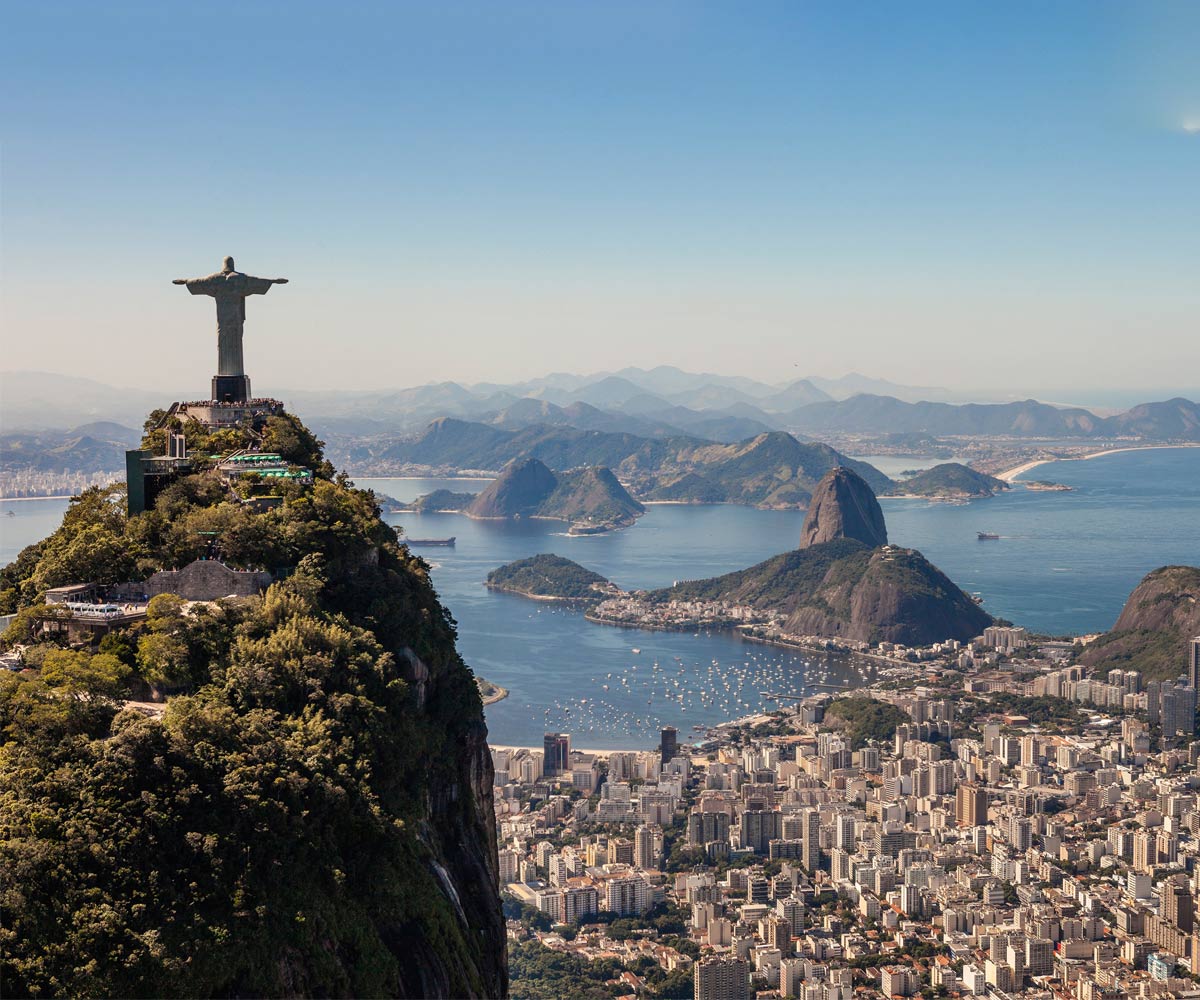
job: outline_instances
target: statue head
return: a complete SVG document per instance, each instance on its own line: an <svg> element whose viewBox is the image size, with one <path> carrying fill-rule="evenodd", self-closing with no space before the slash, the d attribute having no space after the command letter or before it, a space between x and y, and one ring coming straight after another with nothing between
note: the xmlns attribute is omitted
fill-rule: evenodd
<svg viewBox="0 0 1200 1000"><path fill-rule="evenodd" d="M231 256L225 256L223 259L223 272L227 273L235 271L234 258Z"/></svg>

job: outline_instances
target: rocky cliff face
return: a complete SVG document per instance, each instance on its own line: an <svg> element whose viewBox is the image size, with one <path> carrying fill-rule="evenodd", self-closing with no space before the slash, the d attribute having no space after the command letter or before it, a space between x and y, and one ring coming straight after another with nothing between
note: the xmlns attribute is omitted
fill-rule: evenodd
<svg viewBox="0 0 1200 1000"><path fill-rule="evenodd" d="M1172 679L1186 670L1189 639L1200 634L1200 567L1170 566L1154 570L1141 581L1128 598L1114 627L1088 646L1080 657L1080 661L1101 671L1115 669L1138 669L1148 679Z"/></svg>
<svg viewBox="0 0 1200 1000"><path fill-rule="evenodd" d="M846 467L836 467L825 474L814 489L801 532L800 548L846 538L857 540L870 547L887 545L887 533L882 510L871 488L859 475Z"/></svg>

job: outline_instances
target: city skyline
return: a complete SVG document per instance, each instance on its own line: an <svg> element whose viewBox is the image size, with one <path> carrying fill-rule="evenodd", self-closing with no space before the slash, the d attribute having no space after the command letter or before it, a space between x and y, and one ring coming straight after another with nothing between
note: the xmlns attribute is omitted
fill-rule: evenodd
<svg viewBox="0 0 1200 1000"><path fill-rule="evenodd" d="M889 19L877 11L777 5L756 8L754 17L713 5L568 6L351 7L337 16L311 5L254 5L239 13L237 31L146 4L25 8L11 13L5 65L4 322L10 336L3 368L90 376L111 384L179 382L210 363L212 322L172 294L172 277L215 270L226 253L251 273L288 273L293 285L247 316L246 367L288 387L386 388L440 381L517 381L546 373L667 364L784 382L787 375L863 373L903 383L1059 395L1095 387L1180 391L1200 362L1194 331L1198 214L1192 190L1200 147L1200 78L1189 55L1200 17L1193 7L1064 4L1032 12L929 4ZM331 335L339 347L312 364Z"/></svg>

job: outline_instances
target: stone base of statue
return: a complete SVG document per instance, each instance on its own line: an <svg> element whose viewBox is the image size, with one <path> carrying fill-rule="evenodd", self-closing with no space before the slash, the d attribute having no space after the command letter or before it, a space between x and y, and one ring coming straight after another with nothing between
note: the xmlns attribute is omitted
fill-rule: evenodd
<svg viewBox="0 0 1200 1000"><path fill-rule="evenodd" d="M216 399L174 403L165 415L161 427L172 417L177 417L181 420L195 420L210 430L237 427L248 427L259 432L269 417L284 413L284 405L281 401L269 398L250 398L241 400L220 400Z"/></svg>
<svg viewBox="0 0 1200 1000"><path fill-rule="evenodd" d="M251 391L250 380L247 375L215 375L212 379L211 397L213 401L224 403L240 403L245 402L253 398Z"/></svg>

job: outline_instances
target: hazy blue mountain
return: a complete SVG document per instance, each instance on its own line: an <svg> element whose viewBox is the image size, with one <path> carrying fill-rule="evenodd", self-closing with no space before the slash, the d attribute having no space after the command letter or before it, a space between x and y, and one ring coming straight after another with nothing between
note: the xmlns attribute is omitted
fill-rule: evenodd
<svg viewBox="0 0 1200 1000"><path fill-rule="evenodd" d="M21 432L0 436L0 472L33 471L51 473L86 473L121 472L125 466L125 451L141 441L141 432L114 422L94 422L66 431L39 431Z"/></svg>
<svg viewBox="0 0 1200 1000"><path fill-rule="evenodd" d="M363 461L396 466L418 466L440 471L496 470L519 458L537 458L553 470L568 470L586 466L602 466L613 470L641 496L651 499L699 502L726 502L773 506L805 506L811 489L829 469L840 465L855 469L875 491L887 491L893 482L869 464L852 460L825 444L800 442L790 434L776 431L763 433L734 444L722 444L687 436L647 438L632 434L582 430L564 426L536 425L513 430L447 418L433 422L416 438L387 444Z"/></svg>
<svg viewBox="0 0 1200 1000"><path fill-rule="evenodd" d="M751 398L770 394L774 387L747 377L720 375L709 373L690 373L673 366L664 365L648 370L632 367L620 370L614 374L638 385L650 393L665 396L692 391L708 386L721 386L742 392Z"/></svg>
<svg viewBox="0 0 1200 1000"><path fill-rule="evenodd" d="M771 425L746 417L730 415L711 415L697 414L696 418L681 424L681 428L688 433L722 443L731 443L776 429Z"/></svg>
<svg viewBox="0 0 1200 1000"><path fill-rule="evenodd" d="M93 422L112 422L135 427L140 426L148 411L162 404L164 394L141 389L119 388L88 379L41 372L12 371L0 373L0 423L5 431L54 429L61 430ZM173 398L192 398L200 394L198 390L189 397L179 395Z"/></svg>
<svg viewBox="0 0 1200 1000"><path fill-rule="evenodd" d="M706 410L723 409L737 404L756 405L759 398L731 386L712 383L708 383L698 387L667 395L664 397L672 403L694 409Z"/></svg>
<svg viewBox="0 0 1200 1000"><path fill-rule="evenodd" d="M762 410L773 413L784 413L812 403L829 401L833 398L826 392L820 389L809 379L800 379L773 393L759 400L758 405Z"/></svg>
<svg viewBox="0 0 1200 1000"><path fill-rule="evenodd" d="M741 377L687 373L668 365L646 371L634 368L586 376L559 373L510 385L483 383L467 386L451 381L397 389L296 391L256 382L256 390L302 407L321 431L348 437L411 433L442 416L474 421L489 419L528 398L566 408L582 403L611 415L609 419L581 410L578 422L596 428L621 428L641 434L668 435L671 428L725 439L763 429L780 429L807 434L843 433L1008 436L1140 437L1152 440L1200 438L1200 412L1195 401L1181 397L1139 404L1126 412L1103 416L1082 407L1060 406L1031 399L998 403L952 403L949 391L903 386L855 374L834 380L813 377L772 385ZM115 388L92 380L32 372L0 372L0 418L6 431L60 429L86 423L111 421L136 427L145 411L170 400L203 397L206 384L182 391L151 392ZM617 416L647 419L651 424L619 424ZM727 418L741 418L754 424L733 424ZM547 410L546 422L556 421L555 411ZM713 416L724 422L704 425Z"/></svg>
<svg viewBox="0 0 1200 1000"><path fill-rule="evenodd" d="M538 458L554 469L569 469L586 465L600 465L615 469L626 463L655 468L681 449L687 449L709 443L696 438L654 439L624 433L580 430L576 428L537 425L511 430L444 417L433 422L416 438L390 443L377 454L381 460L446 469L500 469L516 458L526 456Z"/></svg>
<svg viewBox="0 0 1200 1000"><path fill-rule="evenodd" d="M1164 401L1141 404L1109 419L1108 424L1122 434L1135 435L1151 438L1168 438L1192 440L1200 440L1200 403L1180 397Z"/></svg>
<svg viewBox="0 0 1200 1000"><path fill-rule="evenodd" d="M68 437L88 437L94 439L122 444L132 448L140 444L144 433L140 430L111 421L96 421L75 427L68 432Z"/></svg>
<svg viewBox="0 0 1200 1000"><path fill-rule="evenodd" d="M885 379L874 378L855 373L851 373L839 378L833 379L811 376L806 380L833 399L841 400L860 394L889 395L906 401L915 402L928 400L937 401L948 401L955 395L945 388L902 385Z"/></svg>
<svg viewBox="0 0 1200 1000"><path fill-rule="evenodd" d="M1084 409L1062 409L1032 400L1003 404L971 404L959 405L929 402L911 403L888 396L861 394L845 400L811 404L793 411L788 417L789 423L809 433L832 431L865 433L892 432L921 432L938 435L1011 435L1031 437L1062 436L1096 436L1108 427L1105 420Z"/></svg>
<svg viewBox="0 0 1200 1000"><path fill-rule="evenodd" d="M675 471L665 467L658 478L659 482L647 495L648 499L699 502L731 502L773 507L802 507L808 504L814 488L831 469L842 466L854 469L873 490L883 492L891 488L891 480L869 464L850 459L825 444L799 442L792 435L782 432L769 432L732 445L708 445L677 456Z"/></svg>

